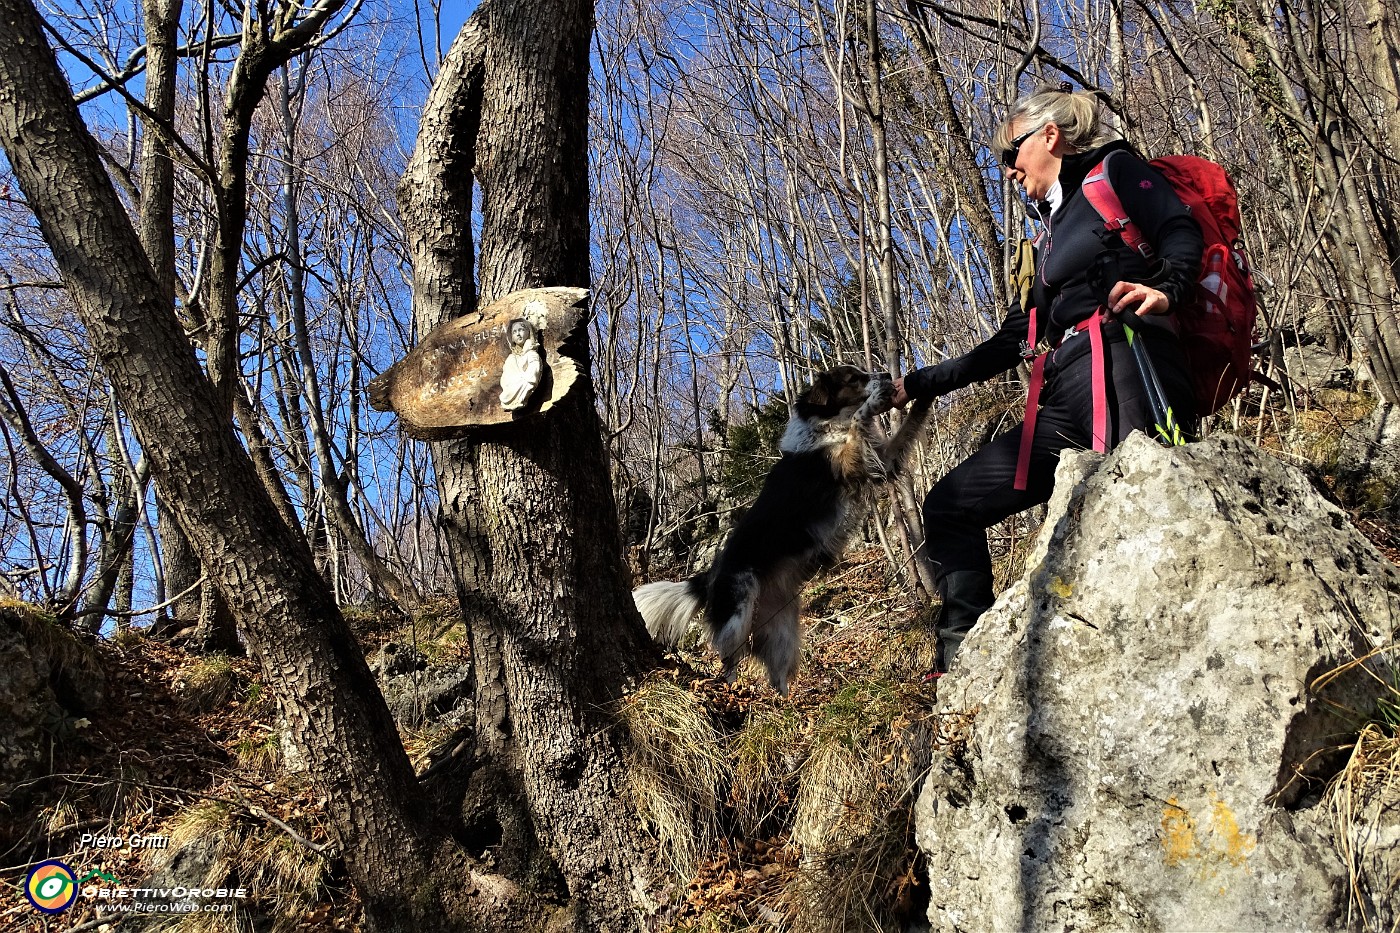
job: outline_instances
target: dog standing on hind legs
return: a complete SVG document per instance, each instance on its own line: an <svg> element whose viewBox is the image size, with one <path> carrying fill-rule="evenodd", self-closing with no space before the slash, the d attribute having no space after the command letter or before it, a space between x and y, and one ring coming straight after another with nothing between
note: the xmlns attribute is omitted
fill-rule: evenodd
<svg viewBox="0 0 1400 933"><path fill-rule="evenodd" d="M870 374L848 365L817 374L811 386L798 397L780 445L782 456L766 478L758 498L731 533L713 566L685 581L647 583L634 591L634 600L654 640L672 647L681 640L694 614L704 608L711 644L723 661L725 678L732 683L742 658L752 653L764 666L772 687L784 695L797 669L800 645L800 590L813 575L839 562L850 539L875 504L877 485L896 473L927 417L928 403L916 404L892 438L882 439L874 418L892 407L893 385L888 374Z"/></svg>

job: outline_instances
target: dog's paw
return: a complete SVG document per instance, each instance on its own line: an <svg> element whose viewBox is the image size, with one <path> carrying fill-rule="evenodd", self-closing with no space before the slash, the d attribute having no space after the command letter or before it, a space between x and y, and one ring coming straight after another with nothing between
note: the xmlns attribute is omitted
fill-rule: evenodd
<svg viewBox="0 0 1400 933"><path fill-rule="evenodd" d="M893 382L887 379L874 379L869 389L866 402L861 406L861 413L866 417L873 417L893 409L893 400L895 393Z"/></svg>

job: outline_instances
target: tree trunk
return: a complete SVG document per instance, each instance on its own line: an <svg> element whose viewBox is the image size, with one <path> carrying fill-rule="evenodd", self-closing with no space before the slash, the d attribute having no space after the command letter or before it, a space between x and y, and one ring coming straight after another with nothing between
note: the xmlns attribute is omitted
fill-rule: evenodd
<svg viewBox="0 0 1400 933"><path fill-rule="evenodd" d="M177 36L182 0L144 0L143 11L146 34L145 107L161 125L146 124L143 129L139 183L140 197L138 236L152 268L162 301L174 307L176 282L173 210L174 188L174 165L165 132L172 132L176 90ZM172 632L200 620L204 598L198 585L202 572L192 548L170 510L161 506L158 515L158 532L161 543L168 599L190 591L170 607L169 617L177 620ZM167 629L158 620L157 629Z"/></svg>
<svg viewBox="0 0 1400 933"><path fill-rule="evenodd" d="M337 840L372 924L383 929L448 929L431 869L437 835L427 824L426 807L391 717L351 633L314 568L304 542L278 515L204 375L103 168L96 145L87 132L42 32L39 16L27 0L0 0L0 140L99 357L150 461L161 499L173 510L247 637L328 806Z"/></svg>
<svg viewBox="0 0 1400 933"><path fill-rule="evenodd" d="M108 454L112 464L111 494L113 502L106 520L106 528L97 562L98 572L88 588L88 594L79 615L82 626L94 634L100 631L119 587L131 577L133 546L141 499L145 494L149 470L145 458L133 466L127 456L119 436L118 412L113 404L110 418L104 432ZM119 611L130 610L130 583L126 582L126 605L117 607Z"/></svg>
<svg viewBox="0 0 1400 933"><path fill-rule="evenodd" d="M875 0L864 0L864 33L867 49L865 64L865 85L860 96L863 106L857 107L865 118L870 133L875 187L875 223L874 236L878 297L883 319L883 364L893 376L903 374L900 302L894 247L889 155L884 86L883 48ZM936 592L931 572L917 555L925 534L921 512L917 506L910 475L902 473L891 487L902 558L914 569L914 580L928 595ZM937 75L936 82L942 86L943 78ZM894 417L902 420L903 414Z"/></svg>
<svg viewBox="0 0 1400 933"><path fill-rule="evenodd" d="M443 514L470 628L477 675L477 752L497 810L477 820L503 834L502 846L521 867L547 855L560 872L582 929L635 930L653 881L653 851L629 802L620 737L608 719L613 702L659 658L632 605L590 373L587 325L581 322L564 348L583 374L571 392L548 413L434 445ZM447 56L424 111L418 144L399 191L414 267L415 314L419 332L473 308L470 166L482 186L483 227L479 277L483 301L523 287L588 283L587 87L592 8L588 0L527 0L499 8L487 1L472 17Z"/></svg>
<svg viewBox="0 0 1400 933"><path fill-rule="evenodd" d="M156 499L157 517L157 534L162 550L160 557L165 585L162 601L173 600L167 611L163 610L154 625L154 635L168 635L194 624L199 618L201 601L199 588L202 572L195 553L174 515L158 492Z"/></svg>

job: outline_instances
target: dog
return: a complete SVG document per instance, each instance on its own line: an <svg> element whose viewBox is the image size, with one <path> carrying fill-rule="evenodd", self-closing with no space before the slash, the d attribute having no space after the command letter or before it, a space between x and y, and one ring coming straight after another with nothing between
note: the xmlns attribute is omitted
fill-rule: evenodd
<svg viewBox="0 0 1400 933"><path fill-rule="evenodd" d="M713 567L682 582L654 582L635 589L634 600L654 640L673 648L684 635L694 614L704 608L712 646L723 661L725 679L733 683L741 659L750 654L761 660L773 689L785 695L798 666L800 641L800 590L810 578L840 561L849 540L875 504L878 484L894 476L925 422L930 404L917 402L893 437L883 440L874 418L891 409L894 387L888 373L870 374L851 366L840 366L817 375L811 386L799 395L780 444L781 458L768 474L758 497L728 537Z"/></svg>

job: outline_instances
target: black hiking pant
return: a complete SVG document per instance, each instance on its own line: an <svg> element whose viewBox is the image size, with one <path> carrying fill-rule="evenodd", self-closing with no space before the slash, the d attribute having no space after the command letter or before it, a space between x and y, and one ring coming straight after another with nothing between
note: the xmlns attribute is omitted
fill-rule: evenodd
<svg viewBox="0 0 1400 933"><path fill-rule="evenodd" d="M1080 332L1062 343L1047 359L1026 490L1013 489L1023 428L1020 424L994 439L946 475L929 491L923 506L927 554L945 602L940 631L964 633L992 603L992 567L985 529L1010 516L1050 499L1060 452L1066 448L1091 449L1093 424L1092 365L1089 335ZM1154 424L1140 372L1121 325L1113 321L1103 326L1109 449L1137 428L1155 436ZM1147 348L1178 422L1190 436L1196 429L1192 386L1180 345L1174 335L1145 324L1135 329Z"/></svg>

